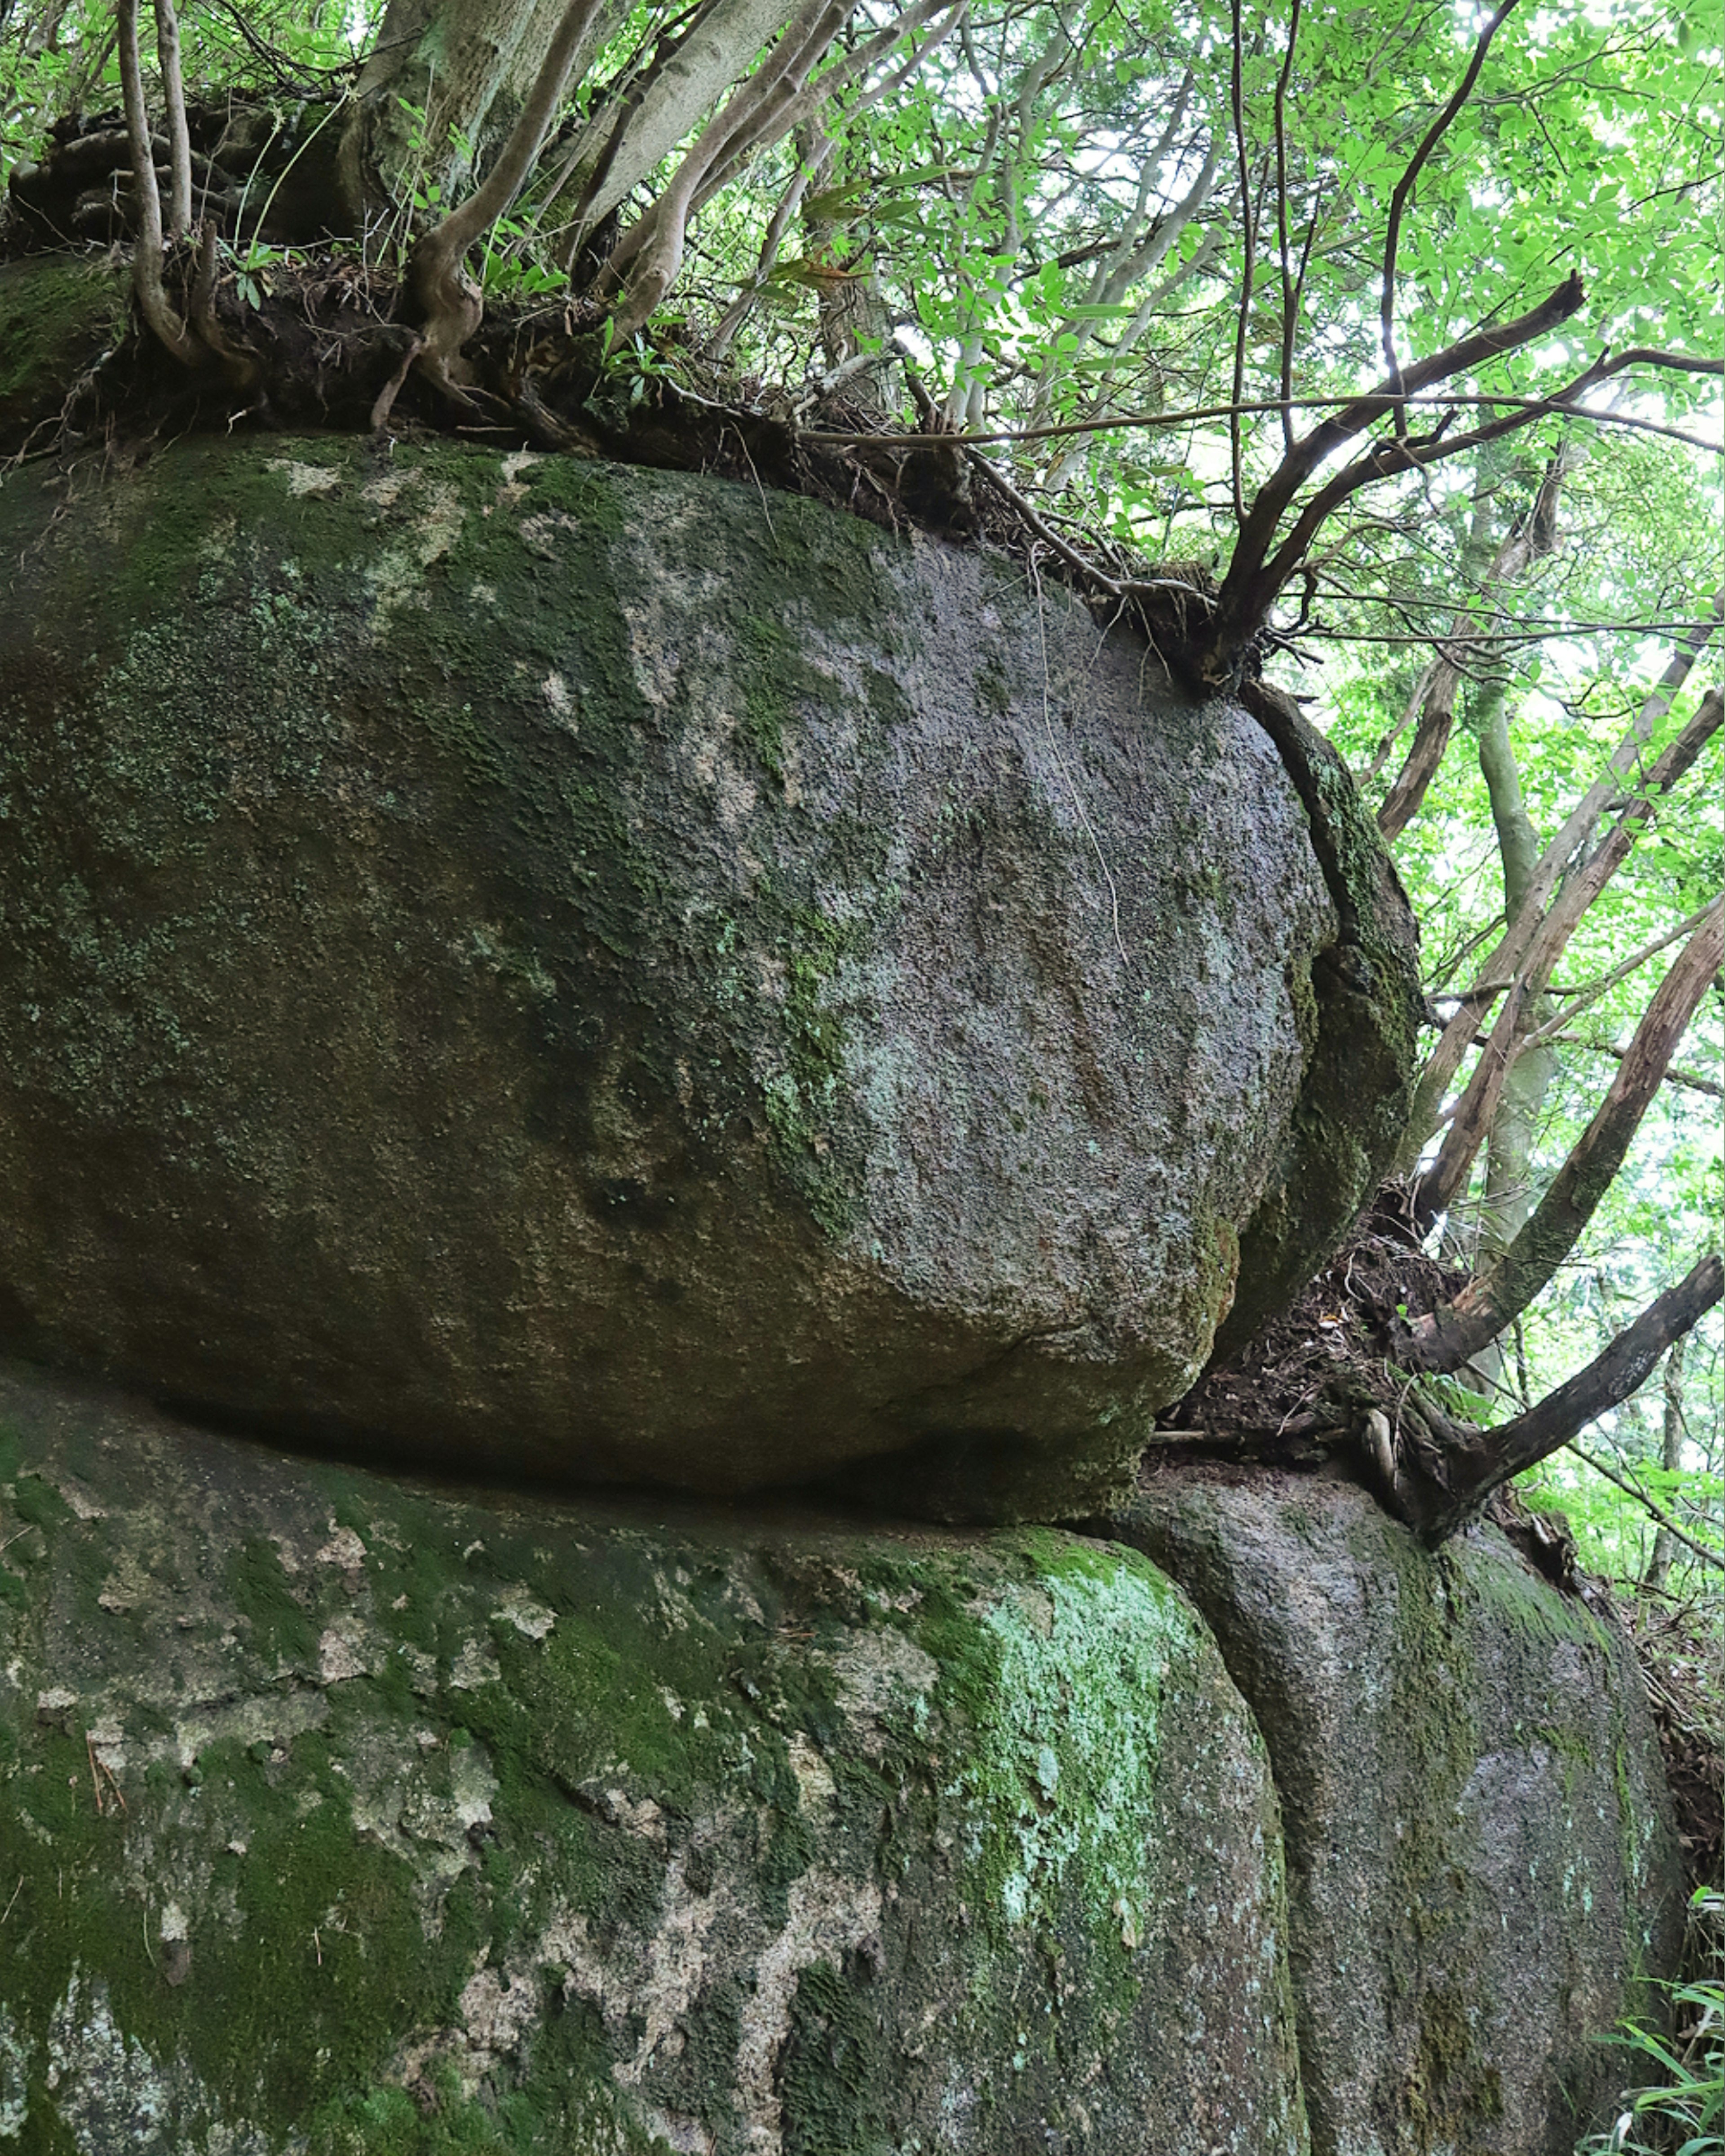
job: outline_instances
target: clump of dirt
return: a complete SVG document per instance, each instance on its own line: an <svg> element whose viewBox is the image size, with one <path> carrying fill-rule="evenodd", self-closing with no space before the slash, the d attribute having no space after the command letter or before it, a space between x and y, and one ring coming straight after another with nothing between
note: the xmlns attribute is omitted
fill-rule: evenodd
<svg viewBox="0 0 1725 2156"><path fill-rule="evenodd" d="M1291 1306L1226 1364L1209 1368L1189 1394L1158 1417L1159 1442L1152 1447L1149 1465L1183 1440L1224 1455L1296 1466L1318 1465L1333 1442L1375 1406L1394 1424L1411 1380L1389 1354L1398 1328L1455 1298L1469 1276L1425 1254L1404 1184L1385 1183L1343 1246Z"/></svg>
<svg viewBox="0 0 1725 2156"><path fill-rule="evenodd" d="M1651 1701L1676 1811L1686 1873L1691 1890L1703 1887L1717 1891L1725 1866L1725 1685L1717 1625L1690 1604L1662 1603L1641 1596L1633 1605L1625 1625L1634 1641Z"/></svg>

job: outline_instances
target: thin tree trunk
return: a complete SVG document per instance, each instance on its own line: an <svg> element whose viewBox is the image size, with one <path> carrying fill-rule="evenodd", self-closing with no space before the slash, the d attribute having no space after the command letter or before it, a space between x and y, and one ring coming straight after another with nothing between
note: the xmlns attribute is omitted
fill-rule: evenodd
<svg viewBox="0 0 1725 2156"><path fill-rule="evenodd" d="M360 74L338 157L346 209L357 233L400 212L415 192L434 189L445 212L488 167L516 124L566 13L565 0L391 0L376 41ZM581 49L572 56L570 79L577 80L621 9L619 0L594 8Z"/></svg>
<svg viewBox="0 0 1725 2156"><path fill-rule="evenodd" d="M1512 987L1563 875L1623 788L1624 780L1638 767L1646 742L1725 615L1725 585L1715 593L1706 617L1680 635L1663 675L1643 701L1632 724L1614 751L1606 771L1571 814L1537 865L1522 906L1480 968L1473 988L1448 1024L1421 1076L1391 1173L1409 1174L1439 1122L1445 1096L1486 1011L1498 995Z"/></svg>
<svg viewBox="0 0 1725 2156"><path fill-rule="evenodd" d="M1629 1144L1700 1002L1725 960L1725 899L1717 901L1652 998L1603 1104L1540 1202L1500 1262L1463 1291L1454 1301L1419 1321L1396 1351L1397 1360L1409 1368L1452 1371L1503 1331L1548 1283L1576 1244L1625 1158Z"/></svg>
<svg viewBox="0 0 1725 2156"><path fill-rule="evenodd" d="M1488 1264L1502 1258L1533 1208L1532 1158L1539 1120L1560 1059L1549 1046L1526 1045L1527 1035L1549 1022L1553 1014L1548 998L1522 1005L1516 1050L1487 1137L1486 1185L1481 1217L1480 1256ZM1541 850L1538 838L1527 811L1508 729L1507 669L1499 656L1488 662L1490 671L1474 695L1468 720L1477 738L1480 768L1486 782L1502 865L1506 917L1513 918L1522 904Z"/></svg>
<svg viewBox="0 0 1725 2156"><path fill-rule="evenodd" d="M1504 444L1486 444L1479 461L1470 532L1459 568L1464 588L1471 591L1477 578L1479 602L1489 604L1496 590L1518 579L1535 559L1550 552L1555 544L1558 504L1563 482L1580 452L1567 442L1553 456L1532 505L1516 520L1487 563L1492 507L1506 455ZM1448 747L1462 672L1458 661L1481 646L1477 617L1465 608L1457 612L1430 679L1409 751L1376 817L1385 842L1393 840L1418 813Z"/></svg>
<svg viewBox="0 0 1725 2156"><path fill-rule="evenodd" d="M1717 690L1710 690L1682 732L1661 756L1608 837L1568 880L1548 911L1534 919L1533 906L1542 903L1556 848L1549 848L1536 868L1516 927L1498 947L1501 953L1526 924L1530 932L1514 956L1517 974L1511 982L1491 981L1492 987L1511 989L1479 1064L1455 1111L1437 1159L1415 1185L1415 1219L1427 1225L1459 1195L1481 1144L1491 1127L1503 1084L1520 1039L1525 1037L1524 1013L1542 996L1576 927L1620 867L1651 814L1656 798L1681 780L1725 717L1725 706ZM1435 1080L1446 1083L1477 1027L1477 1007L1471 998L1448 1027L1420 1081L1414 1111L1420 1113ZM1445 1071L1446 1050L1464 1013L1466 1034ZM1492 981L1488 969L1480 978Z"/></svg>
<svg viewBox="0 0 1725 2156"><path fill-rule="evenodd" d="M1668 1473L1676 1473L1682 1466L1682 1444L1685 1427L1683 1383L1686 1336L1674 1341L1666 1359L1664 1377L1664 1411L1662 1436L1662 1466ZM1666 1591L1677 1545L1677 1538L1662 1524L1656 1530L1653 1548L1642 1584L1642 1592L1656 1595Z"/></svg>

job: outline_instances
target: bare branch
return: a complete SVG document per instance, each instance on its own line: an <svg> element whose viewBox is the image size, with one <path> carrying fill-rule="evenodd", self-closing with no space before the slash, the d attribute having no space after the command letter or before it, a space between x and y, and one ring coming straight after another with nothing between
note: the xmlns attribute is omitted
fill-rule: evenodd
<svg viewBox="0 0 1725 2156"><path fill-rule="evenodd" d="M1472 90L1497 30L1515 7L1518 0L1503 0L1477 40L1470 63L1460 83L1425 136L1403 172L1393 193L1385 236L1380 306L1380 335L1387 377L1394 393L1399 391L1402 377L1394 346L1394 318L1396 261L1399 234L1407 201L1420 170L1465 104ZM1405 416L1398 407L1394 431L1399 437L1406 434Z"/></svg>
<svg viewBox="0 0 1725 2156"><path fill-rule="evenodd" d="M1563 1010L1530 1039L1529 1046L1548 1038L1579 1038L1560 1033L1558 1029L1572 1025L1579 1014L1671 944L1692 935L1702 921L1708 909L1705 906L1695 910L1687 918L1647 942L1607 973L1579 988L1549 988L1547 994L1563 999Z"/></svg>
<svg viewBox="0 0 1725 2156"><path fill-rule="evenodd" d="M1538 1041L1569 1045L1588 1052L1621 1062L1630 1052L1610 1043L1567 1029L1552 1030L1548 1027L1535 1036ZM1697 1072L1671 1065L1665 1072L1662 1084L1681 1090L1692 1091L1712 1099L1725 1100L1725 1086Z"/></svg>
<svg viewBox="0 0 1725 2156"><path fill-rule="evenodd" d="M1710 1254L1677 1286L1664 1292L1579 1374L1515 1419L1488 1430L1450 1424L1427 1403L1421 1413L1438 1442L1404 1445L1395 1464L1394 1493L1404 1516L1428 1544L1440 1544L1475 1513L1492 1490L1571 1441L1582 1428L1633 1394L1655 1368L1661 1354L1720 1301L1725 1291L1725 1270L1717 1254Z"/></svg>
<svg viewBox="0 0 1725 2156"><path fill-rule="evenodd" d="M1418 1321L1396 1350L1397 1360L1410 1368L1453 1371L1497 1337L1534 1300L1571 1252L1619 1169L1645 1113L1702 997L1725 963L1725 897L1710 906L1704 920L1656 992L1599 1109L1502 1260L1450 1303Z"/></svg>
<svg viewBox="0 0 1725 2156"><path fill-rule="evenodd" d="M1280 413L1286 401L1280 398L1233 401L1181 410L1120 414L1106 418L1019 428L969 429L952 439L969 447L1013 444L1092 434L1139 429L1170 429L1230 417ZM1595 409L1579 403L1560 404L1555 397L1520 398L1506 395L1461 395L1446 392L1430 394L1405 393L1403 403L1437 406L1446 411L1476 408L1527 412L1530 418L1559 417L1670 439L1707 454L1725 458L1725 445L1614 409ZM809 431L802 439L826 446L916 447L923 439L915 434ZM1296 398L1287 401L1294 410L1332 410L1357 403L1357 395ZM1711 362L1696 362L1689 371L1713 371ZM1460 446L1475 446L1477 435L1469 437Z"/></svg>
<svg viewBox="0 0 1725 2156"><path fill-rule="evenodd" d="M1414 742L1404 765L1376 816L1378 828L1386 842L1394 839L1417 814L1446 749L1453 722L1455 695L1468 659L1486 640L1468 636L1472 622L1466 610L1455 613L1447 645L1441 646L1429 680ZM1512 525L1480 586L1482 593L1518 578L1532 562L1554 545L1557 503L1573 454L1560 448L1550 460L1533 505Z"/></svg>
<svg viewBox="0 0 1725 2156"><path fill-rule="evenodd" d="M1409 1173L1437 1120L1437 1111L1471 1043L1476 1025L1497 994L1511 987L1541 925L1560 878L1621 789L1623 776L1636 767L1647 739L1725 615L1725 587L1720 588L1704 619L1686 628L1679 637L1663 675L1640 706L1635 720L1614 751L1605 772L1576 806L1535 867L1521 906L1476 976L1475 986L1450 1023L1422 1074L1394 1172Z"/></svg>

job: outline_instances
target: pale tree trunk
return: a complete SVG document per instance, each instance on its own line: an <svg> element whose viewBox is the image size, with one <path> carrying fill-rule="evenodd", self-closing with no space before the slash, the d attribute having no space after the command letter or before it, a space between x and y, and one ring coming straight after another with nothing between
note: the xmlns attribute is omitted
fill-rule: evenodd
<svg viewBox="0 0 1725 2156"><path fill-rule="evenodd" d="M340 167L346 207L357 231L367 231L400 211L416 192L434 187L445 211L485 169L512 129L531 90L567 8L567 0L392 0L357 86L354 110L341 148ZM570 73L573 82L623 10L616 4L597 8Z"/></svg>
<svg viewBox="0 0 1725 2156"><path fill-rule="evenodd" d="M1376 819L1386 843L1394 839L1418 812L1449 744L1462 675L1455 657L1467 649L1468 632L1475 624L1465 604L1454 618L1449 638L1425 671L1412 708L1418 717L1414 738L1401 768ZM1515 573L1521 534L1528 520L1512 520L1501 545L1493 538L1499 516L1498 492L1506 455L1502 444L1486 444L1476 464L1469 531L1460 554L1458 582L1463 593L1490 600L1496 585ZM1387 739L1368 778L1374 777L1391 743Z"/></svg>
<svg viewBox="0 0 1725 2156"><path fill-rule="evenodd" d="M888 392L899 381L890 343L893 328L880 290L873 253L855 251L845 228L821 209L821 195L843 184L847 173L844 155L811 130L799 131L798 148L806 166L819 171L813 206L805 194L803 214L805 259L830 273L817 287L819 335L828 383L845 386L849 401L885 415L897 402Z"/></svg>
<svg viewBox="0 0 1725 2156"><path fill-rule="evenodd" d="M1682 1445L1685 1426L1683 1387L1684 1358L1687 1336L1675 1340L1668 1353L1665 1367L1662 1465L1667 1472L1676 1473L1682 1466ZM1662 1525L1656 1531L1652 1551L1643 1583L1643 1591L1651 1595L1665 1592L1676 1549L1676 1537Z"/></svg>
<svg viewBox="0 0 1725 2156"><path fill-rule="evenodd" d="M1494 1262L1507 1250L1533 1209L1532 1152L1540 1116L1560 1060L1553 1048L1538 1045L1520 1049L1507 1076L1486 1142L1486 1175L1481 1221L1480 1256L1486 1264ZM1508 730L1507 670L1496 663L1473 700L1469 716L1478 735L1480 767L1486 779L1499 844L1507 918L1514 919L1524 900L1542 850L1524 803ZM1530 1003L1520 1016L1523 1035L1546 1024L1553 1014L1548 998Z"/></svg>
<svg viewBox="0 0 1725 2156"><path fill-rule="evenodd" d="M1725 616L1725 586L1715 594L1707 616L1679 637L1663 675L1640 706L1635 720L1614 752L1606 771L1577 805L1536 866L1522 906L1478 971L1475 987L1461 1002L1422 1073L1392 1173L1411 1174L1429 1137L1439 1127L1443 1101L1495 998L1526 976L1531 950L1544 938L1552 965L1580 913L1558 896L1584 879L1579 874L1561 884L1572 863L1582 859L1598 825L1641 767L1647 741ZM1586 883L1594 896L1604 883L1597 847L1586 855ZM1709 690L1697 717L1711 711L1716 726L1720 716L1718 693ZM1703 735L1687 757L1671 761L1672 783L1702 745ZM1634 834L1620 822L1616 837L1630 841ZM1565 927L1553 917L1566 911L1571 916ZM1539 988L1549 979L1549 965L1545 965Z"/></svg>
<svg viewBox="0 0 1725 2156"><path fill-rule="evenodd" d="M555 170L551 224L557 253L566 264L573 261L583 239L687 139L731 88L749 73L768 44L780 33L796 11L796 0L711 0L670 49L657 52L636 80L594 115Z"/></svg>

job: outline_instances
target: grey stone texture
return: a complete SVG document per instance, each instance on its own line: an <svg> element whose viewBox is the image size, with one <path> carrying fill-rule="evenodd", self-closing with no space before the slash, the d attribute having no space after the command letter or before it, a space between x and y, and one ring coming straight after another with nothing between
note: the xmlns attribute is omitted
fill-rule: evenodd
<svg viewBox="0 0 1725 2156"><path fill-rule="evenodd" d="M1178 1590L1135 1552L1049 1529L973 1532L868 1526L813 1513L614 1504L412 1485L190 1430L149 1409L8 1371L0 1388L0 2148L83 2156L1307 2156L1287 1973L1277 1806L1261 1743L1203 1623Z"/></svg>
<svg viewBox="0 0 1725 2156"><path fill-rule="evenodd" d="M1316 1264L1368 1193L1397 1127L1415 1024L1409 923L1346 774L1284 712L1281 748L1244 708L1185 699L1142 644L1008 563L720 482L466 446L187 439L124 478L18 473L1 492L0 1180L0 1345L295 1438L363 1437L380 1457L722 1493L821 1478L894 1508L960 1520L1077 1517L1119 1491L1154 1409L1186 1388L1231 1301L1259 1309Z"/></svg>
<svg viewBox="0 0 1725 2156"><path fill-rule="evenodd" d="M1681 1939L1681 1876L1662 1767L1634 1652L1620 1632L1535 1575L1496 1527L1476 1527L1431 1555L1358 1487L1314 1476L1159 1475L1115 1530L1180 1581L1206 1615L1268 1743L1282 1808L1289 1878L1291 1950L1314 2156L1571 2156L1579 2133L1623 2075L1623 2057L1598 2043L1623 2015L1653 2005L1642 1979L1671 1974Z"/></svg>

